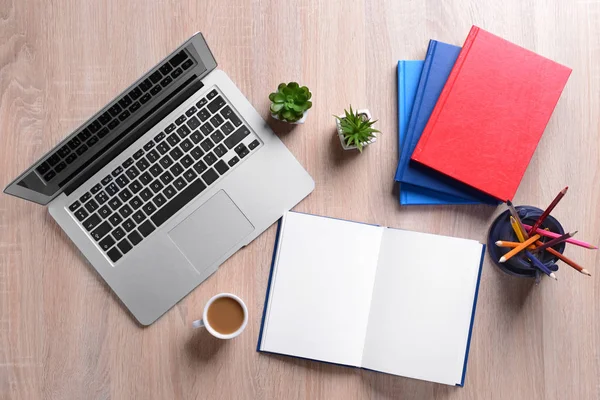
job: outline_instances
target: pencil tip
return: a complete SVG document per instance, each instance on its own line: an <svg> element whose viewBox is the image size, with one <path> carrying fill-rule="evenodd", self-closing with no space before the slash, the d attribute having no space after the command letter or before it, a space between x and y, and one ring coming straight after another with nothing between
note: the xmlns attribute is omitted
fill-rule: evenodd
<svg viewBox="0 0 600 400"><path fill-rule="evenodd" d="M504 263L506 260L506 259L503 255L499 260L500 263Z"/></svg>
<svg viewBox="0 0 600 400"><path fill-rule="evenodd" d="M512 206L512 202L509 200L507 200L506 203L509 207Z"/></svg>
<svg viewBox="0 0 600 400"><path fill-rule="evenodd" d="M498 246L501 246L502 245L502 241L500 240L499 240L494 243Z"/></svg>
<svg viewBox="0 0 600 400"><path fill-rule="evenodd" d="M591 246L588 248L593 249L598 249L598 247L593 245L589 245Z"/></svg>
<svg viewBox="0 0 600 400"><path fill-rule="evenodd" d="M568 186L567 186L560 192L563 194L565 194L567 192L568 188Z"/></svg>
<svg viewBox="0 0 600 400"><path fill-rule="evenodd" d="M581 272L582 273L588 276L591 276L591 274L588 270L584 269L582 269Z"/></svg>
<svg viewBox="0 0 600 400"><path fill-rule="evenodd" d="M557 278L555 274L553 273L552 272L549 276L555 280L557 281Z"/></svg>

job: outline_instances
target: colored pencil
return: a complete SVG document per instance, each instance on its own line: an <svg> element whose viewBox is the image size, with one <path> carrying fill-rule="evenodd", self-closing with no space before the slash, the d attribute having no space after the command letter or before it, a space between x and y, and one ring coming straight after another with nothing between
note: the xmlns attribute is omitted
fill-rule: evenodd
<svg viewBox="0 0 600 400"><path fill-rule="evenodd" d="M499 240L494 243L499 247L514 248L519 246L522 244L518 242L505 241ZM536 246L532 244L533 245L528 246L528 248L526 249L532 250L536 248Z"/></svg>
<svg viewBox="0 0 600 400"><path fill-rule="evenodd" d="M539 240L540 236L539 234L536 234L532 236L527 240L522 243L517 247L514 248L507 253L502 256L499 260L500 264L506 261L515 255L524 250L530 245L534 243L535 241Z"/></svg>
<svg viewBox="0 0 600 400"><path fill-rule="evenodd" d="M556 238L550 240L537 247L533 252L534 253L541 251L565 241L569 238L573 236L578 232L576 231L572 231L574 232L569 232L562 235Z"/></svg>
<svg viewBox="0 0 600 400"><path fill-rule="evenodd" d="M557 280L557 278L555 274L550 270L538 259L530 252L528 250L524 250L524 253L526 257L530 259L532 263L535 267L554 279Z"/></svg>
<svg viewBox="0 0 600 400"><path fill-rule="evenodd" d="M523 225L519 216L518 213L510 200L509 199L506 203L510 213L512 216L516 221L523 235L524 239L524 240L528 240L529 236Z"/></svg>
<svg viewBox="0 0 600 400"><path fill-rule="evenodd" d="M543 222L551 212L566 193L569 187L565 187L555 198L538 219L534 224L530 230L529 233L531 234L536 232L536 231Z"/></svg>
<svg viewBox="0 0 600 400"><path fill-rule="evenodd" d="M545 250L576 270L581 273L586 275L591 276L591 273L586 269L585 269L579 265L574 261L565 256L559 252L552 248L548 248ZM544 244L540 241L536 241L536 245L541 245Z"/></svg>
<svg viewBox="0 0 600 400"><path fill-rule="evenodd" d="M570 238L565 241L569 243L586 248L591 249L596 249L599 248L590 244L576 239ZM538 228L535 233L545 236L555 238L561 236L560 234L550 231L543 230ZM531 226L524 224L525 228L530 230Z"/></svg>
<svg viewBox="0 0 600 400"><path fill-rule="evenodd" d="M513 229L519 241L519 242L523 242L526 240L523 234L526 231L521 231L517 221L513 216L510 216L510 222Z"/></svg>

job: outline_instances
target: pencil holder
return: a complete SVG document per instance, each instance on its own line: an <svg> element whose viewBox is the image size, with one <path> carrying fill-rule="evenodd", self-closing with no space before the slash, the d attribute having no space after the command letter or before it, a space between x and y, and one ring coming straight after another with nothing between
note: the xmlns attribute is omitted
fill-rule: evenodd
<svg viewBox="0 0 600 400"><path fill-rule="evenodd" d="M520 277L533 278L536 276L536 270L525 258L522 254L517 255L502 264L498 260L511 249L497 246L495 243L499 240L506 241L519 241L511 226L510 221L510 213L507 209L495 219L491 226L488 234L487 247L490 256L495 265L508 274ZM517 206L516 209L522 222L532 226L544 211L540 209L532 206ZM564 229L556 219L549 215L540 226L541 230L547 228L551 231L561 235L564 234ZM536 255L550 270L555 271L559 268L555 264L559 259L544 250ZM565 248L565 242L563 242L551 247L562 254ZM547 240L542 236L541 241Z"/></svg>

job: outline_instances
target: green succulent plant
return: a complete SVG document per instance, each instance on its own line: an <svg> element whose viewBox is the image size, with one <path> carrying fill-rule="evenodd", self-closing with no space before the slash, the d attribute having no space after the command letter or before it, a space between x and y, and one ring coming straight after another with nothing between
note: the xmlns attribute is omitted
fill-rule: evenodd
<svg viewBox="0 0 600 400"><path fill-rule="evenodd" d="M363 114L360 116L358 112L354 112L350 105L350 111L344 110L345 116L341 117L333 115L339 121L343 136L345 141L348 146L354 145L361 153L365 144L375 137L374 133L381 132L371 127L377 120L371 120Z"/></svg>
<svg viewBox="0 0 600 400"><path fill-rule="evenodd" d="M295 122L301 119L306 111L312 107L311 96L309 89L305 86L300 87L298 83L294 82L287 83L289 84L282 83L278 85L277 91L270 94L269 98L271 102L270 111L281 120L289 122Z"/></svg>

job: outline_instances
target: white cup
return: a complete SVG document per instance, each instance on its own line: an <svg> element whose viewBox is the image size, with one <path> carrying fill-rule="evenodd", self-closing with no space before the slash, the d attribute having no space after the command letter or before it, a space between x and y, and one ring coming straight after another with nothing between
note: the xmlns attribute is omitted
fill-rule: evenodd
<svg viewBox="0 0 600 400"><path fill-rule="evenodd" d="M243 301L237 296L233 294L229 293L222 293L212 297L207 303L204 308L203 315L203 319L199 320L193 321L192 326L195 328L206 328L209 333L215 337L221 339L232 339L236 337L243 332L246 327L248 320L248 312L247 307ZM210 324L208 320L208 311L213 302L218 299L223 297L227 297L237 301L242 308L243 309L244 317L242 325L234 332L230 334L223 334L216 331Z"/></svg>

